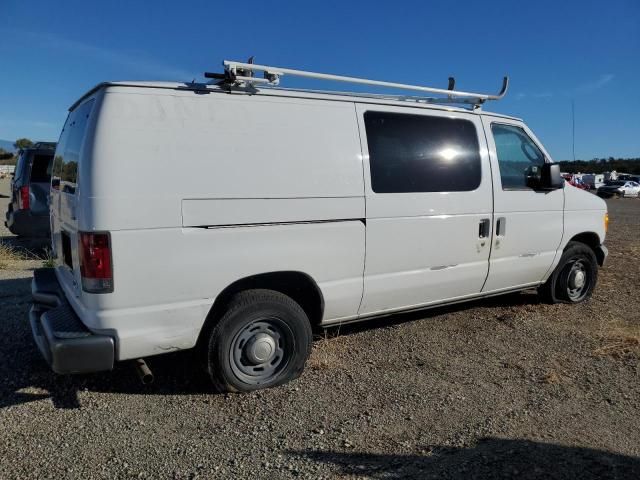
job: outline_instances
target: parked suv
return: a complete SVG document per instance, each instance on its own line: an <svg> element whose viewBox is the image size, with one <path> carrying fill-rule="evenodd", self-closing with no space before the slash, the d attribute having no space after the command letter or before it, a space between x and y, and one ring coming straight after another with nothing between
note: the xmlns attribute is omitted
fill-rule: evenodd
<svg viewBox="0 0 640 480"><path fill-rule="evenodd" d="M6 214L5 224L12 233L19 236L38 237L46 237L50 235L49 212L49 195L52 164L56 143L38 142L31 148L20 150L11 184L11 197Z"/></svg>
<svg viewBox="0 0 640 480"><path fill-rule="evenodd" d="M575 188L566 188L558 167L530 129L519 118L414 99L301 91L261 86L278 79L279 69L255 80L233 69L219 85L171 83L104 83L91 90L72 106L57 147L52 182L52 243L57 267L35 271L30 318L34 337L45 358L58 374L110 370L114 363L193 348L218 390L247 391L281 384L300 375L311 350L312 327L327 326L535 288L550 302L580 303L590 297L605 258L606 204L602 199ZM462 92L444 91L479 105L485 98Z"/></svg>

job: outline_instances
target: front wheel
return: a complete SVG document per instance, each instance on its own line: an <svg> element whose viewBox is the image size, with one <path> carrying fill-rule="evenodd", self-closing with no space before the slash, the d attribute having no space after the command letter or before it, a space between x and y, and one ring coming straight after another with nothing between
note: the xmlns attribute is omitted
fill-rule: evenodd
<svg viewBox="0 0 640 480"><path fill-rule="evenodd" d="M236 392L246 392L281 385L298 377L303 370L305 363L311 352L312 340L312 332L309 320L303 309L291 298L281 293L271 290L255 289L239 293L231 300L225 312L212 330L206 351L206 367L214 385L219 391Z"/></svg>
<svg viewBox="0 0 640 480"><path fill-rule="evenodd" d="M591 296L597 282L598 270L597 260L592 249L583 243L577 242L570 242L565 249L558 265L546 283L540 287L539 292L543 299L551 303L580 303L586 300Z"/></svg>

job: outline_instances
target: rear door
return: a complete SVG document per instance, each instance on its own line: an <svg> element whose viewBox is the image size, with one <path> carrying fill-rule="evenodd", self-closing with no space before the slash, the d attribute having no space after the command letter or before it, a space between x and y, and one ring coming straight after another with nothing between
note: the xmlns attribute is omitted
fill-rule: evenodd
<svg viewBox="0 0 640 480"><path fill-rule="evenodd" d="M532 132L520 121L496 117L482 116L489 148L494 186L494 220L495 228L493 233L489 275L483 291L487 292L532 284L542 280L552 265L563 235L564 190L536 191L526 186L526 169L539 167L550 158Z"/></svg>
<svg viewBox="0 0 640 480"><path fill-rule="evenodd" d="M363 298L359 313L363 315L404 309L480 293L487 274L489 253L492 205L492 189L488 157L480 117L464 112L359 104L357 110L364 159L366 199L366 251Z"/></svg>
<svg viewBox="0 0 640 480"><path fill-rule="evenodd" d="M78 180L85 148L84 142L93 106L95 100L91 99L81 104L69 113L67 120L63 128L54 156L51 183L51 205L50 209L51 217L52 247L58 260L60 279L64 284L73 285L74 291L79 292L80 283L79 262L77 254L78 236L77 237L78 223L79 185Z"/></svg>
<svg viewBox="0 0 640 480"><path fill-rule="evenodd" d="M29 180L30 184L30 194L31 196L30 209L33 215L49 215L49 203L51 172L53 156L53 151L37 151L32 154L31 168Z"/></svg>

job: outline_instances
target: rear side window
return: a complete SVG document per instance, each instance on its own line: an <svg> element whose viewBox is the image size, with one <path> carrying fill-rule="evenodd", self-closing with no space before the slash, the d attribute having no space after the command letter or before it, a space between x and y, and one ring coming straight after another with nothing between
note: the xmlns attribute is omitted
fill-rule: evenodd
<svg viewBox="0 0 640 480"><path fill-rule="evenodd" d="M31 170L31 174L30 181L37 183L46 183L50 182L52 161L53 159L53 155L49 155L35 154L33 160Z"/></svg>
<svg viewBox="0 0 640 480"><path fill-rule="evenodd" d="M380 193L436 192L467 191L476 189L481 183L481 162L476 128L469 120L431 116L369 111L364 116L370 160L371 180L373 192Z"/></svg>
<svg viewBox="0 0 640 480"><path fill-rule="evenodd" d="M502 189L529 189L526 184L527 173L534 167L541 167L545 162L545 158L543 154L522 128L514 126L501 124L492 124L491 128L494 138L502 185Z"/></svg>
<svg viewBox="0 0 640 480"><path fill-rule="evenodd" d="M93 99L86 102L70 113L68 117L62 132L56 149L53 168L52 187L60 190L64 192L74 194L77 184L78 167L80 162L80 152L83 142L89 117L94 103Z"/></svg>
<svg viewBox="0 0 640 480"><path fill-rule="evenodd" d="M26 168L25 168L28 163L28 154L24 152L19 154L14 172L14 178L17 180L21 180L25 172Z"/></svg>

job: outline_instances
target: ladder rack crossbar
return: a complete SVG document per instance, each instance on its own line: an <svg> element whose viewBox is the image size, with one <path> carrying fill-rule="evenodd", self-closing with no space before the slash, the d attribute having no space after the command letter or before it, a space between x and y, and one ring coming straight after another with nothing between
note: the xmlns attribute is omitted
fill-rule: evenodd
<svg viewBox="0 0 640 480"><path fill-rule="evenodd" d="M455 103L460 104L477 105L482 103L482 100L474 97L456 99L452 101L451 99L443 97L437 97L413 95L375 93L355 92L351 91L331 90L332 91L313 89L291 88L286 88L282 87L281 90L306 93L355 97L359 97L365 99L372 99L392 101L401 101L431 104L448 104Z"/></svg>
<svg viewBox="0 0 640 480"><path fill-rule="evenodd" d="M438 99L429 99L434 103L467 103L480 104L488 100L498 100L504 97L508 88L509 78L504 76L502 87L497 94L488 94L412 85L393 82L366 79L357 77L343 76L277 67L225 60L223 64L226 72L233 81L237 83L252 84L257 83L277 85L281 76L287 75L333 81L415 91L441 95L445 94L446 98ZM264 79L246 75L250 72L264 72Z"/></svg>

